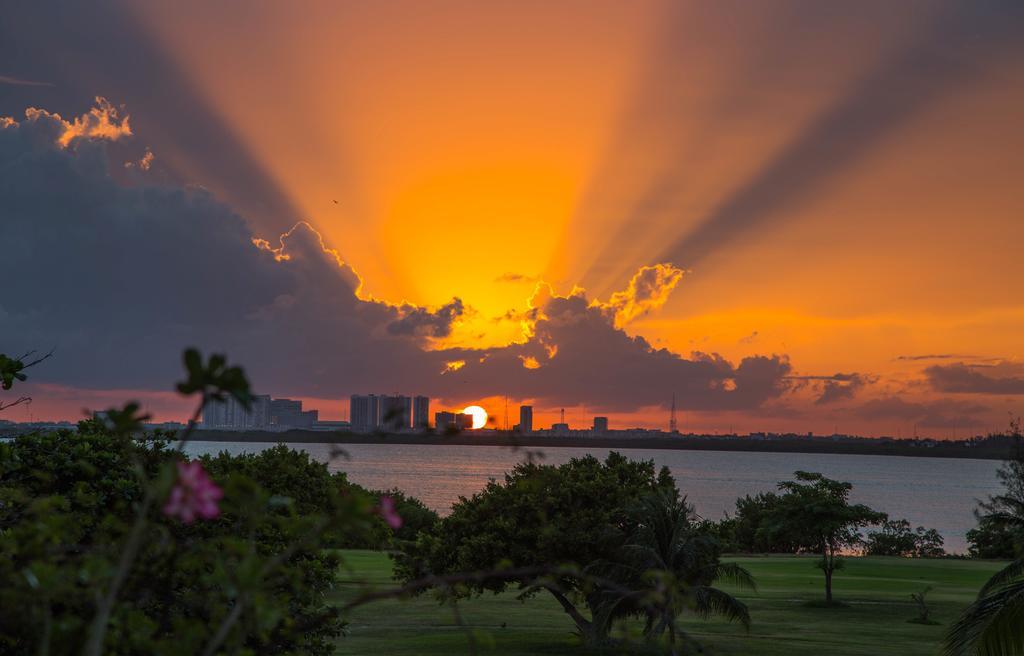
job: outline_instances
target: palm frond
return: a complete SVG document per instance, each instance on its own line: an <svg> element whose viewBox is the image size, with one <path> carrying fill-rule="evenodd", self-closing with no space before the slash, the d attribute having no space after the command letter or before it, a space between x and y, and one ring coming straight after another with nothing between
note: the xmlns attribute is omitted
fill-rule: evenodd
<svg viewBox="0 0 1024 656"><path fill-rule="evenodd" d="M757 587L756 581L751 573L745 568L735 563L720 563L717 567L715 580L724 580L740 587L756 591Z"/></svg>
<svg viewBox="0 0 1024 656"><path fill-rule="evenodd" d="M1017 580L993 591L968 607L947 634L943 652L945 656L1018 656L1024 653L1024 580Z"/></svg>
<svg viewBox="0 0 1024 656"><path fill-rule="evenodd" d="M1015 579L1024 577L1024 557L1012 562L1006 567L994 574L985 584L981 589L978 595L979 598L986 596L993 590L1006 584Z"/></svg>
<svg viewBox="0 0 1024 656"><path fill-rule="evenodd" d="M742 602L725 592L716 588L708 586L699 586L691 591L694 604L694 610L697 615L705 619L713 615L720 615L730 621L739 621L745 628L749 630L751 620L748 607Z"/></svg>

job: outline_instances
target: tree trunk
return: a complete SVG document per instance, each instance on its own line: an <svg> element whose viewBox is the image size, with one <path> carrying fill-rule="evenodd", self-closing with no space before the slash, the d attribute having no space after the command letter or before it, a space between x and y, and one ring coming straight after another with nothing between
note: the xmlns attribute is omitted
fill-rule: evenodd
<svg viewBox="0 0 1024 656"><path fill-rule="evenodd" d="M553 586L542 586L551 593L574 622L583 639L584 643L588 645L601 645L604 641L604 637L602 627L598 626L584 617L570 600L559 590Z"/></svg>
<svg viewBox="0 0 1024 656"><path fill-rule="evenodd" d="M825 598L826 604L832 604L832 578L834 566L834 561L830 551L827 541L823 547L823 556L822 567L825 577Z"/></svg>

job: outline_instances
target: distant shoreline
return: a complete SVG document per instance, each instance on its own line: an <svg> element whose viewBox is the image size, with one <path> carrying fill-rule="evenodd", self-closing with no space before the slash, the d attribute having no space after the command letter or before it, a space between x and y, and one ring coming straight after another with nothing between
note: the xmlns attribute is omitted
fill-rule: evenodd
<svg viewBox="0 0 1024 656"><path fill-rule="evenodd" d="M196 431L190 440L212 442L369 444L416 445L428 446L445 445L472 446L604 448L615 449L648 449L747 452L870 455L913 457L958 458L1000 460L1009 457L1010 446L984 444L969 448L960 443L935 442L933 446L911 446L910 442L834 441L824 438L757 440L746 438L680 437L646 437L630 438L579 436L556 437L552 436L495 434L418 435L414 434L365 434L295 430L284 432L270 432Z"/></svg>

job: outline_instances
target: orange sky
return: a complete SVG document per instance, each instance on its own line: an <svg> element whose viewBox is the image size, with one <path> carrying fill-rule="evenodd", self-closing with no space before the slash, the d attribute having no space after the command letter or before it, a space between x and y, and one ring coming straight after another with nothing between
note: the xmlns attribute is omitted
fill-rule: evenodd
<svg viewBox="0 0 1024 656"><path fill-rule="evenodd" d="M604 301L642 265L665 261L689 271L662 309L629 323L626 331L677 352L714 351L732 359L757 353L788 353L796 374L865 373L873 379L863 398L900 394L923 403L940 397L921 382L921 364L899 356L965 354L976 360L1024 361L1024 284L1017 274L1024 235L1024 132L1016 128L1024 105L1024 64L1016 47L993 56L950 88L937 92L827 179L815 181L693 262L667 260L668 247L733 198L870 75L923 35L938 4L894 8L882 22L866 17L796 16L791 2L716 9L699 2L444 2L436 3L303 3L301 12L285 2L200 3L185 11L178 3L130 5L141 22L235 132L302 216L250 216L258 233L270 238L292 219L309 220L363 278L365 292L379 299L437 306L458 295L473 309L446 344L499 345L520 337L519 323L497 319L510 310L522 311L540 276L564 293L577 284ZM822 432L910 433L909 421L860 419L840 408L807 409L799 418L694 416L683 425L705 430L773 427ZM1021 395L987 397L992 410L977 430L1002 426L1007 412L1021 412ZM666 424L663 410L617 417L613 423ZM196 179L231 200L247 192ZM188 154L155 151L185 171ZM334 419L344 414L343 404L321 413Z"/></svg>

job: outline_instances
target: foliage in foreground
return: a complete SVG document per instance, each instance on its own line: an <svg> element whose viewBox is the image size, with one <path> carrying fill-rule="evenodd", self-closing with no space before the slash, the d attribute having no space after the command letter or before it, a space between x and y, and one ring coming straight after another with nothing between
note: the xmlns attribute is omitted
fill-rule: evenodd
<svg viewBox="0 0 1024 656"><path fill-rule="evenodd" d="M236 456L225 454L189 462L181 449L206 403L232 396L245 407L251 398L244 373L217 354L206 360L191 349L185 353L186 379L177 386L179 393L199 397L193 420L174 448L169 433L140 438L144 417L135 403L102 413L102 419L80 422L78 430L26 435L0 446L0 653L82 654L328 654L344 627L339 610L329 605L325 597L334 584L338 560L325 548L343 546L379 546L401 522L395 506L415 508L416 522L424 527L437 518L415 500L370 494L303 454L281 446L259 454ZM3 359L4 387L24 379L22 361Z"/></svg>
<svg viewBox="0 0 1024 656"><path fill-rule="evenodd" d="M1003 494L993 496L981 503L980 532L998 534L1016 557L1009 565L995 574L982 588L976 600L966 609L947 636L945 654L949 656L1018 656L1024 653L1024 544L1024 452L1021 448L1021 425L1018 419L1011 423L1011 432L1017 444L1014 455L1003 464L998 473L1004 488ZM977 539L977 532L972 542Z"/></svg>
<svg viewBox="0 0 1024 656"><path fill-rule="evenodd" d="M330 653L332 639L343 631L339 616L323 599L333 583L337 559L323 551L318 527L369 512L371 499L327 494L332 505L301 513L289 497L276 496L259 485L254 478L221 457L213 477L225 492L218 519L187 524L164 515L157 506L150 509L142 547L111 612L102 653L200 654L244 595L246 609L222 643L226 649L245 649L253 653ZM140 443L87 425L83 431L24 436L0 447L0 608L0 653L33 653L49 643L50 654L77 653L87 637L97 605L97 592L110 584L145 490L141 480L160 476L163 466L180 460L181 456L162 439Z"/></svg>

